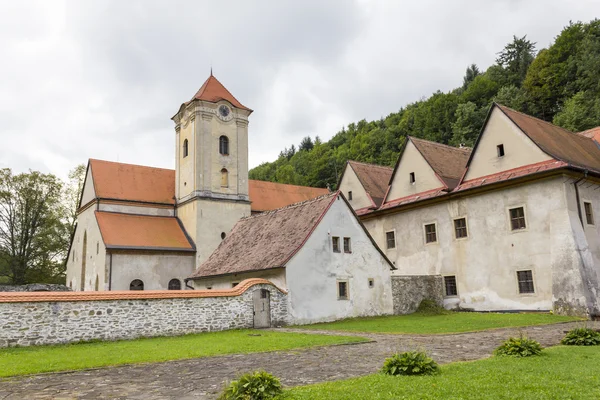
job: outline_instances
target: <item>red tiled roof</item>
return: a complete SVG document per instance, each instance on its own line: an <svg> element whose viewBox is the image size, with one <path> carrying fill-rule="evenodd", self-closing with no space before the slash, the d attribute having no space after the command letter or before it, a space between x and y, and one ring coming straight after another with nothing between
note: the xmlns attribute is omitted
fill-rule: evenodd
<svg viewBox="0 0 600 400"><path fill-rule="evenodd" d="M443 188L434 189L418 193L392 200L383 204L379 209L382 210L391 208L415 202L433 198L448 194L449 192Z"/></svg>
<svg viewBox="0 0 600 400"><path fill-rule="evenodd" d="M190 278L196 278L270 269L284 267L289 260L302 246L316 227L339 193L335 192L317 198L276 210L241 219L213 253L197 270Z"/></svg>
<svg viewBox="0 0 600 400"><path fill-rule="evenodd" d="M579 134L589 138L593 139L598 143L600 144L600 126L584 131L577 133Z"/></svg>
<svg viewBox="0 0 600 400"><path fill-rule="evenodd" d="M184 232L183 228L176 217L165 217L138 215L96 211L95 214L103 240L107 248L118 249L138 249L184 251L195 251L195 248Z"/></svg>
<svg viewBox="0 0 600 400"><path fill-rule="evenodd" d="M179 291L171 290L118 291L96 291L74 292L0 292L0 303L31 302L51 302L84 301L121 300L152 299L191 298L222 297L232 297L241 295L253 286L260 284L269 284L276 288L283 293L288 293L267 280L256 278L241 281L235 288L220 290L183 290Z"/></svg>
<svg viewBox="0 0 600 400"><path fill-rule="evenodd" d="M330 192L326 189L292 185L263 181L253 180L249 180L249 196L251 203L251 211L258 212L268 211L280 208L296 203L312 199Z"/></svg>
<svg viewBox="0 0 600 400"><path fill-rule="evenodd" d="M96 196L98 198L168 204L175 205L175 170L165 169L90 159L89 164L92 174Z"/></svg>
<svg viewBox="0 0 600 400"><path fill-rule="evenodd" d="M219 80L215 77L211 74L191 100L192 101L196 99L215 103L222 100L226 100L235 107L252 112L253 111L243 105L225 88Z"/></svg>
<svg viewBox="0 0 600 400"><path fill-rule="evenodd" d="M494 104L498 107L543 151L552 157L557 159L579 167L588 168L600 172L600 146L591 138L580 134L574 133L545 121L536 118L511 109L502 105Z"/></svg>
<svg viewBox="0 0 600 400"><path fill-rule="evenodd" d="M472 150L468 148L458 148L426 140L409 137L417 149L438 176L449 189L453 189L457 185L465 171L468 160Z"/></svg>
<svg viewBox="0 0 600 400"><path fill-rule="evenodd" d="M369 164L350 160L349 159L348 164L356 174L361 184L374 203L376 207L380 206L385 196L393 170L392 168L373 164Z"/></svg>

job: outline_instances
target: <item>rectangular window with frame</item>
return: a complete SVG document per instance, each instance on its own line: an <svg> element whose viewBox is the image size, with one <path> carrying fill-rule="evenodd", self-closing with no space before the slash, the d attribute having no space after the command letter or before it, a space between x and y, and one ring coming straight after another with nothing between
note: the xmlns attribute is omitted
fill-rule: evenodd
<svg viewBox="0 0 600 400"><path fill-rule="evenodd" d="M396 248L395 231L388 231L390 232L386 232L386 239L387 249L392 249Z"/></svg>
<svg viewBox="0 0 600 400"><path fill-rule="evenodd" d="M454 276L444 276L445 296L448 297L453 296L457 296L457 288L456 277Z"/></svg>
<svg viewBox="0 0 600 400"><path fill-rule="evenodd" d="M425 235L426 243L433 243L437 242L436 224L434 223L432 224L426 224L425 227Z"/></svg>
<svg viewBox="0 0 600 400"><path fill-rule="evenodd" d="M526 229L526 224L524 211L524 207L516 207L518 208L513 208L509 210L511 223L511 230L515 231L516 230Z"/></svg>
<svg viewBox="0 0 600 400"><path fill-rule="evenodd" d="M351 253L351 239L348 237L344 237L343 240L344 248L344 252L347 253Z"/></svg>
<svg viewBox="0 0 600 400"><path fill-rule="evenodd" d="M338 296L338 300L348 300L349 296L348 283L347 281L339 281L337 282Z"/></svg>
<svg viewBox="0 0 600 400"><path fill-rule="evenodd" d="M454 220L454 224L455 234L456 239L464 238L468 237L466 218L460 218Z"/></svg>
<svg viewBox="0 0 600 400"><path fill-rule="evenodd" d="M338 253L340 253L340 238L338 237L332 237L333 252Z"/></svg>
<svg viewBox="0 0 600 400"><path fill-rule="evenodd" d="M413 184L417 181L416 180L415 172L411 172L410 175L409 179L411 184Z"/></svg>
<svg viewBox="0 0 600 400"><path fill-rule="evenodd" d="M352 191L348 191L348 200L351 201L353 197L352 196Z"/></svg>
<svg viewBox="0 0 600 400"><path fill-rule="evenodd" d="M497 156L499 157L503 157L505 154L504 146L503 144L499 144L498 146L497 144Z"/></svg>
<svg viewBox="0 0 600 400"><path fill-rule="evenodd" d="M594 225L594 218L592 204L589 202L584 202L584 208L586 220L587 224L592 225Z"/></svg>
<svg viewBox="0 0 600 400"><path fill-rule="evenodd" d="M533 275L531 270L526 270L522 271L517 271L517 275L519 291L520 294L526 294L535 293L534 288Z"/></svg>

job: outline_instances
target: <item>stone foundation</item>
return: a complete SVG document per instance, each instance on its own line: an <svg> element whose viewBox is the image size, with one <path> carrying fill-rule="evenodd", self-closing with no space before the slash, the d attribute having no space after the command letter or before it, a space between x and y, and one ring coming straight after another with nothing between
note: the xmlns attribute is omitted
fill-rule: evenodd
<svg viewBox="0 0 600 400"><path fill-rule="evenodd" d="M392 276L392 291L394 310L394 314L407 314L415 312L422 300L427 299L435 301L438 305L443 306L443 278L439 275L408 275L404 276Z"/></svg>

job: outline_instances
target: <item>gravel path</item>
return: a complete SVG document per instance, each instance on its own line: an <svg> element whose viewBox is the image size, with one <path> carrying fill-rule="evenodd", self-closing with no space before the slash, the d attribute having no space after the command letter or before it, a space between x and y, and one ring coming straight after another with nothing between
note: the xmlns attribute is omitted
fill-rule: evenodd
<svg viewBox="0 0 600 400"><path fill-rule="evenodd" d="M439 363L487 358L501 342L510 336L518 335L520 331L537 340L544 346L557 345L565 332L581 323L567 323L516 329L501 329L472 333L440 335L389 335L323 331L301 331L315 333L353 335L370 338L372 342L359 344L330 346L300 350L223 356L159 363L131 365L73 372L45 374L0 380L0 400L47 399L214 399L225 383L241 373L263 368L279 377L285 385L290 386L348 378L374 373L381 367L383 360L394 352L418 348L426 350ZM600 322L587 322L588 327L600 328ZM293 329L278 329L278 331L298 331Z"/></svg>

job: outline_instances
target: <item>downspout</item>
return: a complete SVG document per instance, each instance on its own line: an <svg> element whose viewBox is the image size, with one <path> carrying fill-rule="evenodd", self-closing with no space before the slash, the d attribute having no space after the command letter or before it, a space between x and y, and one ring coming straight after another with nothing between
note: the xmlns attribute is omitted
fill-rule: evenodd
<svg viewBox="0 0 600 400"><path fill-rule="evenodd" d="M112 252L110 252L109 255L109 285L108 290L111 291L112 287Z"/></svg>
<svg viewBox="0 0 600 400"><path fill-rule="evenodd" d="M576 181L574 182L574 186L577 204L577 209L579 218L582 225L583 226L584 226L581 207L580 197L578 187L578 183L587 178L588 170L585 170L583 176Z"/></svg>
<svg viewBox="0 0 600 400"><path fill-rule="evenodd" d="M184 281L185 287L191 289L191 290L195 290L196 289L188 284L188 283L190 280L190 278L185 278Z"/></svg>

